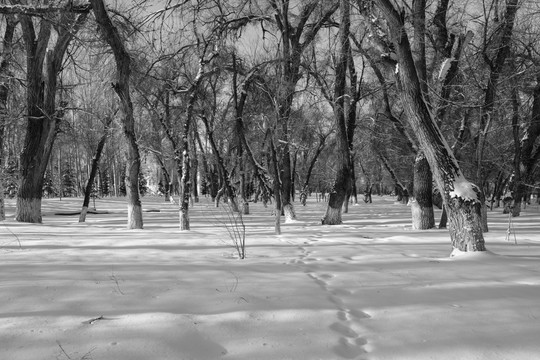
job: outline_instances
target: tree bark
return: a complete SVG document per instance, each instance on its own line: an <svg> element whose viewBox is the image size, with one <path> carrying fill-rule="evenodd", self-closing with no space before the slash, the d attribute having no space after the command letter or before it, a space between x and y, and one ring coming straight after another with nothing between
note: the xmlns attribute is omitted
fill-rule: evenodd
<svg viewBox="0 0 540 360"><path fill-rule="evenodd" d="M221 173L223 177L223 184L222 191L226 196L231 206L232 212L239 212L239 210L234 189L230 181L229 173L225 165L224 160L220 153L218 148L213 135L213 131L210 127L208 120L203 116L201 118L205 126L207 135L215 157L216 157L216 162L219 167ZM217 204L219 200L217 200L216 203Z"/></svg>
<svg viewBox="0 0 540 360"><path fill-rule="evenodd" d="M540 157L540 150L535 145L540 134L540 75L536 75L536 85L533 92L533 99L531 113L527 124L525 128L525 133L520 138L519 111L519 99L516 87L512 92L512 98L513 112L512 123L514 139L514 147L515 151L514 158L514 173L513 184L511 191L513 200L512 217L520 216L522 204L528 192L528 185L534 184L534 171Z"/></svg>
<svg viewBox="0 0 540 360"><path fill-rule="evenodd" d="M21 171L21 177L17 201L16 220L20 222L42 223L41 208L43 180L57 132L57 125L60 119L56 109L57 76L61 72L64 55L74 35L86 19L87 12L77 15L65 11L61 16L61 22L66 25L58 28L59 33L53 49L48 49L52 25L48 19L43 18L40 23L39 33L36 37L33 21L29 16L20 16L26 51L27 66L26 70L27 88L26 100L27 104L27 118L26 135L20 161Z"/></svg>
<svg viewBox="0 0 540 360"><path fill-rule="evenodd" d="M104 126L104 132L99 141L97 145L95 153L92 159L91 169L90 173L85 189L84 198L81 213L79 218L79 222L85 222L91 197L92 189L94 182L99 166L99 164L104 146L108 135L108 131L113 119L110 115L106 120Z"/></svg>
<svg viewBox="0 0 540 360"><path fill-rule="evenodd" d="M349 55L350 5L349 0L340 0L341 17L340 26L338 35L339 39L339 48L338 59L336 70L334 96L334 114L336 130L336 151L335 151L337 166L336 176L330 196L326 212L322 220L322 225L336 225L342 223L342 207L349 191L351 186L351 168L350 164L351 158L347 130L345 103L346 85L346 74Z"/></svg>
<svg viewBox="0 0 540 360"><path fill-rule="evenodd" d="M275 18L282 40L281 52L282 56L282 73L280 81L282 87L277 98L277 121L280 132L280 149L281 167L280 172L282 191L282 203L286 221L292 220L296 218L293 205L291 201L292 187L292 180L289 138L289 121L297 83L301 77L300 68L303 52L314 40L319 30L329 21L331 16L337 9L339 4L336 2L327 4L314 1L302 3L295 25L289 20L293 18L289 15L289 1L283 1L269 0L270 4L275 12ZM308 22L312 14L322 14L313 22ZM314 11L319 5L325 7L319 12Z"/></svg>
<svg viewBox="0 0 540 360"><path fill-rule="evenodd" d="M411 203L412 219L412 225L413 229L424 230L434 228L435 224L433 204L432 175L427 160L422 152L419 152L415 160L414 173L414 187L413 194L414 198Z"/></svg>
<svg viewBox="0 0 540 360"><path fill-rule="evenodd" d="M206 44L199 60L199 66L197 74L188 92L189 94L189 98L188 105L186 109L186 115L181 138L182 160L182 175L180 183L180 211L180 230L190 230L189 211L190 185L190 161L189 140L190 128L191 124L194 120L194 108L197 97L197 91L203 79L206 64L214 58L218 53L212 53L209 59L205 60L206 51L209 44Z"/></svg>
<svg viewBox="0 0 540 360"><path fill-rule="evenodd" d="M241 134L244 130L242 116L243 118L243 111L247 95L245 87L241 96L239 99L238 93L237 74L238 76L236 56L233 52L233 97L235 109L235 127L238 139L237 140L237 157L239 162L240 188L240 196L242 200L242 211L245 215L249 214L249 203L247 199L246 192L245 160L244 149L245 134Z"/></svg>
<svg viewBox="0 0 540 360"><path fill-rule="evenodd" d="M276 236L281 234L281 229L280 222L282 206L281 188L278 163L277 152L275 146L273 142L273 134L271 134L271 130L266 131L269 135L269 144L270 160L269 158L270 167L274 180L273 188L275 203L275 226L274 228Z"/></svg>
<svg viewBox="0 0 540 360"><path fill-rule="evenodd" d="M4 32L3 43L0 66L0 221L5 220L5 208L3 179L4 171L4 146L5 128L8 117L7 103L10 89L9 84L10 79L9 72L12 61L12 46L15 29L17 22L14 17L10 15L5 15L6 27Z"/></svg>
<svg viewBox="0 0 540 360"><path fill-rule="evenodd" d="M403 105L407 114L407 120L415 133L429 163L433 173L435 181L441 193L448 214L451 243L454 251L486 251L481 224L481 214L480 189L465 179L453 154L436 124L424 99L422 93L403 19L395 9L390 0L374 0L387 20L392 41L395 47L399 65L397 69L400 93L403 99Z"/></svg>
<svg viewBox="0 0 540 360"><path fill-rule="evenodd" d="M106 41L113 51L116 63L117 78L117 82L112 85L119 98L123 115L122 119L123 125L124 136L126 140L127 150L125 181L128 206L128 214L127 225L128 229L143 229L143 220L142 209L139 190L139 176L141 164L139 150L135 134L135 123L129 83L131 70L131 59L117 30L110 18L105 7L103 0L90 0L95 17L99 27Z"/></svg>
<svg viewBox="0 0 540 360"><path fill-rule="evenodd" d="M309 184L314 167L322 151L325 147L326 143L326 140L330 134L331 133L328 133L323 135L319 133L319 143L316 150L314 155L310 161L303 185L302 186L302 191L307 193Z"/></svg>

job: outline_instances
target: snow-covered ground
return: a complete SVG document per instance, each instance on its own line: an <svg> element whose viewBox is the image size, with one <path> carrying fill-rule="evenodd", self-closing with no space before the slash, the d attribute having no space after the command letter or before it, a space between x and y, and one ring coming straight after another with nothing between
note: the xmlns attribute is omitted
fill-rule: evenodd
<svg viewBox="0 0 540 360"><path fill-rule="evenodd" d="M489 213L490 232L485 234L488 253L449 258L451 249L447 230L412 231L409 207L395 203L392 197L374 197L374 204L351 206L342 226L320 226L325 205L309 198L307 207L297 206L298 222L282 225L282 236L274 235L271 208L251 203L251 215L245 216L247 259L238 259L223 224L224 210L214 208L204 200L191 210L192 231L180 232L176 207L160 199L144 197L143 208L160 212L144 212L145 230L126 230L126 207L124 199L97 200L97 208L109 214L89 215L86 224L77 223L79 217L53 214L79 210L81 199L44 199L42 225L14 223L14 201L7 200L8 219L0 225L0 360L60 359L127 360L193 359L200 360L225 359L251 360L298 359L539 359L540 351L540 210L532 206L512 222L510 241L506 241L509 218L498 210Z"/></svg>

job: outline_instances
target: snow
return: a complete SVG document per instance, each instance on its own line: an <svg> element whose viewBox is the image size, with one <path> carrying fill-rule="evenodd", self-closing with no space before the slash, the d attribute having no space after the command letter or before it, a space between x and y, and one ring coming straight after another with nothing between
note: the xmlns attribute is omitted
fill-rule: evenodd
<svg viewBox="0 0 540 360"><path fill-rule="evenodd" d="M460 174L454 181L453 186L454 190L450 192L450 198L460 198L466 201L477 201L478 197L474 187L475 185L468 181L464 176Z"/></svg>
<svg viewBox="0 0 540 360"><path fill-rule="evenodd" d="M410 223L410 207L394 203L394 198L373 196L374 203L349 207L350 214L343 214L343 225L320 226L326 205L310 197L306 207L296 206L299 221L282 225L282 235L274 235L272 208L250 203L250 215L245 215L247 258L239 261L224 227L225 210L215 208L205 199L190 210L191 232L178 230L178 209L161 198L143 197L143 209L161 212L144 212L145 230L126 230L126 207L124 199L97 199L97 209L108 213L88 214L87 223L79 224L77 215L60 216L53 213L78 210L82 199L43 199L44 225L26 224L14 222L14 200L7 200L7 220L0 224L0 358L9 360L50 359L112 359L116 360L159 359L250 359L535 359L540 353L540 275L540 211L536 206L525 209L520 217L512 219L511 232L516 235L517 243L505 241L509 218L500 209L489 213L490 232L484 235L489 252L450 257L451 246L447 230L412 230Z"/></svg>

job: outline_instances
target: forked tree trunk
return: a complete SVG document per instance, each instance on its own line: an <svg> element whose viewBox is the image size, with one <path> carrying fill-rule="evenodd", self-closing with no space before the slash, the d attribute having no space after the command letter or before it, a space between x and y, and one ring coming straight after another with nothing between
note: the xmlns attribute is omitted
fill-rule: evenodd
<svg viewBox="0 0 540 360"><path fill-rule="evenodd" d="M422 230L434 228L435 224L432 193L432 175L426 158L422 152L419 152L415 160L414 173L414 179L413 183L414 187L413 192L414 199L411 203L412 219L412 228Z"/></svg>
<svg viewBox="0 0 540 360"><path fill-rule="evenodd" d="M345 201L351 186L351 169L350 162L351 158L349 144L347 134L347 129L345 104L346 84L346 75L349 52L350 7L349 0L340 0L341 22L338 35L339 39L339 47L338 60L336 68L334 97L335 101L334 109L334 113L336 128L336 148L337 168L336 177L330 196L326 212L322 220L322 225L336 225L342 223L342 208L343 204L348 205Z"/></svg>
<svg viewBox="0 0 540 360"><path fill-rule="evenodd" d="M90 174L86 185L83 203L82 208L79 219L79 222L85 222L87 214L94 182L99 167L99 163L106 140L108 135L108 131L113 119L111 115L106 120L104 128L104 132L97 145L95 154L93 156Z"/></svg>
<svg viewBox="0 0 540 360"><path fill-rule="evenodd" d="M292 188L292 178L289 139L290 118L294 97L296 93L296 85L301 78L300 68L303 52L312 42L323 25L328 23L332 15L338 9L338 3L334 2L322 11L314 11L317 3L307 2L301 2L294 7L300 7L298 16L293 17L289 13L289 2L284 2L280 5L272 0L270 3L275 13L276 23L282 39L281 53L282 57L282 75L279 81L282 86L277 97L278 115L277 123L280 129L281 184L283 210L286 221L297 219L291 200ZM317 18L310 22L312 16Z"/></svg>
<svg viewBox="0 0 540 360"><path fill-rule="evenodd" d="M142 208L140 198L139 190L140 156L135 134L135 122L133 112L133 105L131 99L129 82L131 69L131 59L117 30L113 24L109 16L102 0L90 0L95 17L99 27L105 39L111 48L115 56L117 75L117 81L113 86L119 98L123 115L123 130L126 141L127 151L125 180L127 200L128 214L127 225L128 229L143 229L143 223Z"/></svg>
<svg viewBox="0 0 540 360"><path fill-rule="evenodd" d="M390 0L374 0L387 20L391 38L395 47L399 65L397 69L400 91L409 124L417 135L420 144L428 160L448 213L449 227L452 246L455 251L486 251L481 224L481 212L480 189L465 179L453 154L436 124L423 98L420 84L412 55L409 41L404 26L403 19L395 9Z"/></svg>
<svg viewBox="0 0 540 360"><path fill-rule="evenodd" d="M197 74L189 91L189 98L188 105L186 109L186 117L183 128L181 140L182 157L183 157L182 175L180 183L180 205L179 212L180 230L190 230L189 211L190 186L189 182L190 178L190 164L189 137L191 124L194 120L194 108L197 97L197 90L201 83L205 72L205 66L213 57L217 56L217 52L212 54L209 60L204 59L206 48L202 56L199 60L199 68Z"/></svg>
<svg viewBox="0 0 540 360"><path fill-rule="evenodd" d="M42 223L41 210L42 191L45 173L57 132L57 124L60 119L56 111L57 76L62 70L63 58L71 40L87 17L87 12L77 15L66 12L61 14L61 21L64 25L60 29L53 49L49 50L49 41L51 37L51 24L49 19L43 18L40 23L40 28L37 38L33 21L30 16L20 16L26 50L27 66L27 92L26 96L27 108L27 125L23 151L21 155L21 177L17 201L16 220L20 222Z"/></svg>

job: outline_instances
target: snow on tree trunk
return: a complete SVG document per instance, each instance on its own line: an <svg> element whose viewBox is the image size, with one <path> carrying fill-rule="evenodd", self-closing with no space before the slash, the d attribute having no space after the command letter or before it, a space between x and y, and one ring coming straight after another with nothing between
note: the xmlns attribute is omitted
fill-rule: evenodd
<svg viewBox="0 0 540 360"><path fill-rule="evenodd" d="M390 0L375 0L376 3L386 19L389 27L392 41L395 47L398 61L396 68L399 90L408 121L420 144L430 165L436 183L442 196L448 215L449 227L452 246L457 251L486 251L481 222L481 212L480 189L465 179L462 174L457 161L436 124L428 106L423 97L420 84L407 34L403 29L405 25L401 16L395 9Z"/></svg>
<svg viewBox="0 0 540 360"><path fill-rule="evenodd" d="M41 208L41 203L42 201L41 196L37 197L22 196L18 196L17 199L16 215L15 216L17 221L32 223L42 223ZM41 188L40 193L41 195Z"/></svg>
<svg viewBox="0 0 540 360"><path fill-rule="evenodd" d="M85 222L88 211L88 206L83 206L79 217L79 222Z"/></svg>
<svg viewBox="0 0 540 360"><path fill-rule="evenodd" d="M288 223L292 222L297 219L293 204L292 203L288 203L288 204L283 205L283 211L285 219L285 222Z"/></svg>
<svg viewBox="0 0 540 360"><path fill-rule="evenodd" d="M322 224L325 225L335 225L342 224L342 217L341 206L340 208L336 208L329 206L328 206L325 213L324 217L322 220Z"/></svg>
<svg viewBox="0 0 540 360"><path fill-rule="evenodd" d="M414 198L411 203L412 219L412 228L421 230L430 229L435 227L435 223L433 207L432 176L429 164L423 153L419 152L416 157L414 169L413 194Z"/></svg>
<svg viewBox="0 0 540 360"><path fill-rule="evenodd" d="M454 189L445 194L448 222L451 239L454 250L463 252L478 251L486 251L483 237L482 224L481 203L479 199L480 195L480 191L477 186L469 182L460 174L451 184L450 182L447 189Z"/></svg>
<svg viewBox="0 0 540 360"><path fill-rule="evenodd" d="M58 86L58 75L62 70L63 58L71 40L87 17L87 13L75 16L68 13L62 13L59 20L65 26L58 28L55 45L48 44L51 39L52 27L49 19L43 18L40 22L39 34L37 39L33 21L30 17L22 16L20 20L25 44L27 65L26 86L26 101L27 109L26 132L23 150L20 157L21 177L17 201L16 220L20 222L42 222L41 210L35 206L41 205L42 191L46 169L57 133L57 125L62 117L62 111L56 111L56 94Z"/></svg>
<svg viewBox="0 0 540 360"><path fill-rule="evenodd" d="M114 54L116 64L117 78L117 82L112 85L119 98L123 115L122 120L123 124L124 136L126 140L127 150L125 182L127 199L128 215L127 225L128 229L143 229L142 211L139 190L140 156L135 134L135 124L129 84L131 69L131 60L117 29L113 24L109 16L102 0L91 0L92 9L99 27L105 39L111 48Z"/></svg>
<svg viewBox="0 0 540 360"><path fill-rule="evenodd" d="M128 203L128 229L142 229L143 227L142 208L140 203L136 204Z"/></svg>
<svg viewBox="0 0 540 360"><path fill-rule="evenodd" d="M182 175L180 183L179 216L180 226L180 230L185 231L190 230L189 211L189 206L190 192L189 188L190 168L190 163L188 151L188 146L187 135L189 127L189 123L190 119L186 119L186 123L184 126L184 133L183 137L185 138L183 141L184 145L183 158Z"/></svg>

